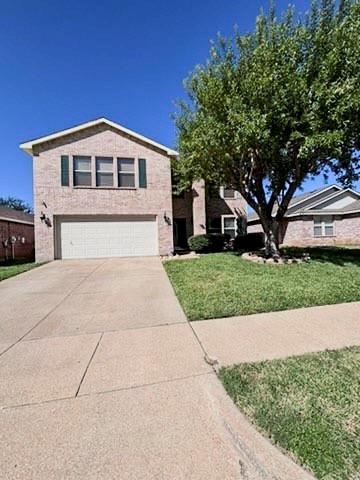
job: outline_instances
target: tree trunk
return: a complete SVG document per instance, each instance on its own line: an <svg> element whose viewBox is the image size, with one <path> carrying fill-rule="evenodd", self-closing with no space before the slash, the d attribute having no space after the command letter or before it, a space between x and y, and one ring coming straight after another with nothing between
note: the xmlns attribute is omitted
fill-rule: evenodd
<svg viewBox="0 0 360 480"><path fill-rule="evenodd" d="M266 222L264 227L265 239L265 253L266 257L271 258L280 258L279 241L279 222L273 220Z"/></svg>

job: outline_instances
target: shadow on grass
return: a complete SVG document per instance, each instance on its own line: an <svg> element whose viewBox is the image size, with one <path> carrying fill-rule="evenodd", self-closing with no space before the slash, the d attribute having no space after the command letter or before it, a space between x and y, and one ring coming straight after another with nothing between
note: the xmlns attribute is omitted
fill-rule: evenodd
<svg viewBox="0 0 360 480"><path fill-rule="evenodd" d="M285 254L298 256L304 253L308 253L311 259L323 263L331 263L340 266L347 266L351 264L355 266L360 266L360 248L356 247L347 247L323 246L321 247L306 247L302 248L298 247L284 247L282 250Z"/></svg>
<svg viewBox="0 0 360 480"><path fill-rule="evenodd" d="M0 260L0 267L8 267L13 266L26 264L35 262L35 259L33 258L15 258L14 260L12 259L4 260Z"/></svg>

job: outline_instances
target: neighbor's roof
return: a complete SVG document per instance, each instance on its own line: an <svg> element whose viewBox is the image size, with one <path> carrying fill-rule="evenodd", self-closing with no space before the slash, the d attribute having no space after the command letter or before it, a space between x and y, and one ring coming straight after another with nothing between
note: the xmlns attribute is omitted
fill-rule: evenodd
<svg viewBox="0 0 360 480"><path fill-rule="evenodd" d="M354 211L360 211L360 199L359 199L348 205L347 205L340 210L344 210L343 211L348 213Z"/></svg>
<svg viewBox="0 0 360 480"><path fill-rule="evenodd" d="M8 207L2 206L0 206L0 220L4 220L9 222L29 224L33 225L34 223L34 215Z"/></svg>
<svg viewBox="0 0 360 480"><path fill-rule="evenodd" d="M34 146L68 135L75 133L88 128L102 124L105 124L117 130L152 146L164 151L168 156L177 156L178 152L139 134L131 130L126 128L119 124L103 117L85 123L41 137L20 144L20 148L30 154L32 154Z"/></svg>
<svg viewBox="0 0 360 480"><path fill-rule="evenodd" d="M338 214L356 212L360 212L360 193L348 188L344 189L335 184L329 186L320 188L309 192L305 192L295 197L291 200L285 217L293 217L306 214ZM321 205L330 200L336 200L338 196L347 192L358 198L349 204L339 208L327 209L321 209ZM254 212L248 216L248 223L256 223L259 219L258 215ZM273 212L273 216L275 216L277 209L275 206Z"/></svg>

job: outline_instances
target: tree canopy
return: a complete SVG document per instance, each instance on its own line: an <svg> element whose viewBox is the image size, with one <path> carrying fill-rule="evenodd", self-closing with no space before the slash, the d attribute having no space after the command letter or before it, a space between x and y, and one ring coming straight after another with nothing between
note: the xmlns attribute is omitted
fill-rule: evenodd
<svg viewBox="0 0 360 480"><path fill-rule="evenodd" d="M11 196L7 196L9 197L0 197L0 206L4 206L7 207L15 209L13 210L23 211L27 213L32 213L32 207L22 200Z"/></svg>
<svg viewBox="0 0 360 480"><path fill-rule="evenodd" d="M201 179L216 185L224 184L239 191L248 203L258 214L266 236L267 254L278 254L278 227L295 192L307 178L333 171L341 184L350 185L359 178L360 112L360 1L342 0L338 5L332 0L322 0L321 4L313 2L311 9L304 17L299 17L291 7L277 19L273 6L267 15L261 13L257 18L254 32L244 35L236 31L230 39L219 36L212 44L208 61L194 70L184 84L190 101L179 103L179 109L175 117L178 134L179 159L174 167L183 187L188 187L193 180Z"/></svg>

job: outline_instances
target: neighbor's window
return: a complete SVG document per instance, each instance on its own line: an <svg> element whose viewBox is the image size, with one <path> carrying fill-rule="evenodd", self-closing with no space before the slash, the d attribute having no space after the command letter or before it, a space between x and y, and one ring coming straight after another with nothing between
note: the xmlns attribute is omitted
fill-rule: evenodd
<svg viewBox="0 0 360 480"><path fill-rule="evenodd" d="M135 163L134 159L130 158L118 158L118 183L119 187L128 188L135 187Z"/></svg>
<svg viewBox="0 0 360 480"><path fill-rule="evenodd" d="M74 186L91 186L91 157L87 156L74 156L73 159L74 181Z"/></svg>
<svg viewBox="0 0 360 480"><path fill-rule="evenodd" d="M327 217L314 217L314 237L330 236L334 236L334 226L333 217L329 216L325 216Z"/></svg>
<svg viewBox="0 0 360 480"><path fill-rule="evenodd" d="M102 187L109 187L113 186L113 159L110 157L96 157L96 185Z"/></svg>
<svg viewBox="0 0 360 480"><path fill-rule="evenodd" d="M231 238L235 238L237 230L236 216L222 216L222 233L227 234L229 234Z"/></svg>

